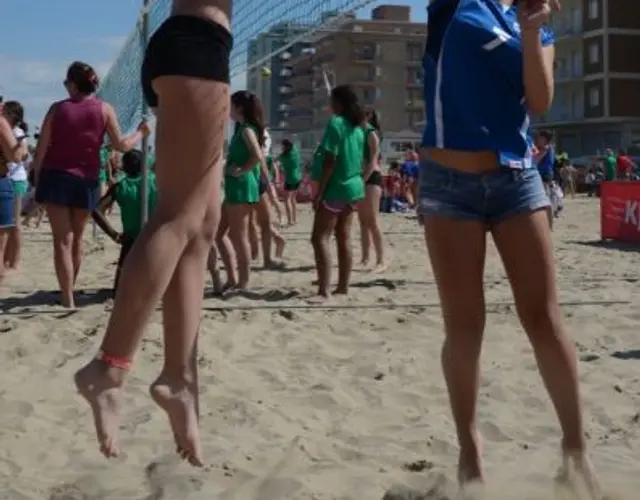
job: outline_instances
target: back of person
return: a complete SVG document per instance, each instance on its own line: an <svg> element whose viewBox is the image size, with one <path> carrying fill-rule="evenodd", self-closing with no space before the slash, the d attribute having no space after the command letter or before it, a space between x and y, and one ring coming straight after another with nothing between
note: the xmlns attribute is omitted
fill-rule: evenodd
<svg viewBox="0 0 640 500"><path fill-rule="evenodd" d="M323 149L335 155L335 161L333 173L329 179L323 198L327 201L344 201L353 202L364 198L364 182L362 176L362 164L364 156L365 132L361 126L354 126L341 116L335 115L329 121L322 145Z"/></svg>
<svg viewBox="0 0 640 500"><path fill-rule="evenodd" d="M246 128L250 128L255 132L255 128L250 125L241 123L237 123L229 145L224 174L224 181L225 203L240 204L256 203L259 199L259 186L261 174L260 167L260 163L257 163L254 168L238 176L234 176L234 169L240 167L244 167L251 157L251 152L244 137Z"/></svg>
<svg viewBox="0 0 640 500"><path fill-rule="evenodd" d="M292 185L301 182L302 178L301 165L301 161L299 153L296 146L292 146L289 152L281 155L280 158L281 165L285 176L285 183Z"/></svg>
<svg viewBox="0 0 640 500"><path fill-rule="evenodd" d="M617 158L616 163L618 174L620 178L625 179L630 178L631 174L633 170L633 163L631 159L622 152Z"/></svg>
<svg viewBox="0 0 640 500"><path fill-rule="evenodd" d="M135 239L139 234L143 224L141 207L143 177L141 175L135 176L124 175L114 187L114 198L120 209L122 228L122 232L128 236ZM155 209L157 197L157 190L154 173L149 172L148 177L148 213L151 213Z"/></svg>
<svg viewBox="0 0 640 500"><path fill-rule="evenodd" d="M101 165L100 152L103 143L106 127L102 102L92 96L77 100L69 99L56 103L53 114L51 130L51 141L43 162L43 169L60 171L80 178L97 181Z"/></svg>

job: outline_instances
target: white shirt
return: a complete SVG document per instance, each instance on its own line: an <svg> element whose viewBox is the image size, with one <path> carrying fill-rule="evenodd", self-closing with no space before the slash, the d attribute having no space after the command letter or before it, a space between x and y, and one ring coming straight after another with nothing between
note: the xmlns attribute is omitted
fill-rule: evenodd
<svg viewBox="0 0 640 500"><path fill-rule="evenodd" d="M265 128L264 133L264 138L263 155L267 158L270 154L272 143L271 137L268 131Z"/></svg>
<svg viewBox="0 0 640 500"><path fill-rule="evenodd" d="M8 163L8 176L11 180L16 181L27 181L28 177L27 174L27 170L24 162L17 162L13 163ZM26 140L27 136L23 129L16 126L13 130L14 138L19 142Z"/></svg>

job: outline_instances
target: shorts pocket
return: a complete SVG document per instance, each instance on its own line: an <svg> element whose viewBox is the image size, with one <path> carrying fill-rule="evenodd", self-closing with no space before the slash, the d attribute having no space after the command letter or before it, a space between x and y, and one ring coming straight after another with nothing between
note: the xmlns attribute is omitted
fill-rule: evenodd
<svg viewBox="0 0 640 500"><path fill-rule="evenodd" d="M419 185L420 189L435 190L450 190L454 184L454 177L453 173L441 167L430 162L425 162L420 165L419 174Z"/></svg>

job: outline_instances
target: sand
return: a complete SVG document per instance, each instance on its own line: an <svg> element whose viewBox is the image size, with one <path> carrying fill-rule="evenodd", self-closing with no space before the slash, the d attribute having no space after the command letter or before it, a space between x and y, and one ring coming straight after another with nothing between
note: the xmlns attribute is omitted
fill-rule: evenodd
<svg viewBox="0 0 640 500"><path fill-rule="evenodd" d="M287 268L284 272L254 272L254 295L223 300L209 298L203 312L200 352L202 404L202 434L207 466L200 472L176 461L166 419L147 396L147 387L161 368L160 316L154 316L128 387L122 426L123 458L108 463L96 448L90 411L71 386L72 374L96 352L111 307L105 290L111 286L118 249L110 240L94 243L88 234L86 259L79 280L81 310L69 314L53 304L56 285L47 224L26 234L23 268L0 286L0 360L4 369L0 382L0 499L17 500L140 500L165 499L282 500L381 499L393 485L407 485L427 493L413 498L445 499L453 487L457 448L439 361L442 327L432 272L427 261L419 226L411 215L385 215L383 222L393 261L390 270L378 278L361 270L356 272L350 297L337 300L333 309L308 309L303 298L313 290L313 260L308 238L311 219L306 208L298 226L288 233ZM640 300L640 250L599 243L598 200L581 198L569 202L554 234L559 270L559 286L567 320L579 350L589 440L595 462L608 489L634 500L640 487ZM509 287L493 246L488 253L486 294L489 304L479 411L491 500L551 499L552 477L558 464L559 433L552 409L537 373L532 353L514 313Z"/></svg>

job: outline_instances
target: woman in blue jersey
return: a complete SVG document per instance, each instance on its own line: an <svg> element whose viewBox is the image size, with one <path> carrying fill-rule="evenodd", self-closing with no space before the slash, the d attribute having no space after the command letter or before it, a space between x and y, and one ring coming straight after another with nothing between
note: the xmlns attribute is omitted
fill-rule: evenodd
<svg viewBox="0 0 640 500"><path fill-rule="evenodd" d="M512 287L518 315L532 345L542 378L553 402L562 429L563 471L577 470L591 491L590 500L602 498L587 456L574 345L564 327L556 289L555 266L547 215L549 201L533 159L528 113L545 113L553 99L554 37L544 26L559 2L541 0L473 0L437 0L429 5L429 31L424 59L427 120L422 143L418 209L424 223L426 241L442 307L446 336L442 352L442 362L460 447L458 470L460 483L483 479L480 439L476 422L476 406L479 383L479 363L486 316L483 285L487 232L491 233L507 272Z"/></svg>

